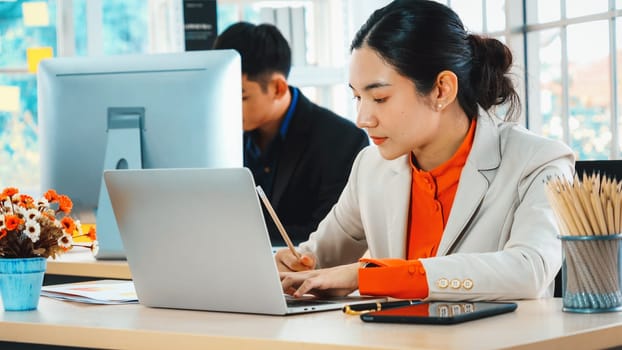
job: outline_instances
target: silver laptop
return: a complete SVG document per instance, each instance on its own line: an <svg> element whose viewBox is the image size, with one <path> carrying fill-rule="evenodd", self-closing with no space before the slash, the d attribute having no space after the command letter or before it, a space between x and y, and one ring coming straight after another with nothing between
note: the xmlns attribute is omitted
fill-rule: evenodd
<svg viewBox="0 0 622 350"><path fill-rule="evenodd" d="M250 171L245 168L224 169L170 169L114 170L105 171L104 176L140 304L156 307L280 315L338 309L347 304L375 302L386 298L351 297L326 300L292 299L283 293L260 203Z"/></svg>

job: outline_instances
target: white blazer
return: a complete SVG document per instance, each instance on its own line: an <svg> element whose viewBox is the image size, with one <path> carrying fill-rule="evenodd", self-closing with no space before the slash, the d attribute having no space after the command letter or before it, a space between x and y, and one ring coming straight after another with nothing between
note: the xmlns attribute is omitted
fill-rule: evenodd
<svg viewBox="0 0 622 350"><path fill-rule="evenodd" d="M436 257L421 259L426 271L430 300L483 300L537 298L552 295L554 278L561 265L561 246L556 218L546 198L544 184L547 178L558 176L571 178L574 172L574 154L566 145L536 135L514 123L497 122L487 115L478 118L473 145L461 174L457 191L447 224L443 233ZM411 169L406 155L391 161L383 159L375 146L367 146L356 158L347 184L338 201L307 242L300 244L301 251L311 251L318 259L318 268L356 262L368 249L372 258L405 258L408 214L411 189Z"/></svg>

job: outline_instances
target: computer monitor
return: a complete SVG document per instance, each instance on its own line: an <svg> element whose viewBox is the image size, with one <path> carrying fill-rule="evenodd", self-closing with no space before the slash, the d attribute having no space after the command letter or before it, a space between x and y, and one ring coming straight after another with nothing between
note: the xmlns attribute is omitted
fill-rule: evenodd
<svg viewBox="0 0 622 350"><path fill-rule="evenodd" d="M105 57L61 57L41 61L38 71L38 105L41 165L41 190L54 189L69 196L74 202L74 212L83 223L96 222L100 246L98 258L125 258L121 241L102 177L104 169L142 168L210 168L243 166L242 134L241 59L235 50L209 50L166 54L109 56ZM162 198L162 215L166 215L166 198Z"/></svg>

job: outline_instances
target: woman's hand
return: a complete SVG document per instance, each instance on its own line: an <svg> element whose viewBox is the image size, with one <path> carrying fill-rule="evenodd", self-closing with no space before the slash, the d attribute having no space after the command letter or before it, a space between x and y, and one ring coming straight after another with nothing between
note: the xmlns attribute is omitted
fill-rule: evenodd
<svg viewBox="0 0 622 350"><path fill-rule="evenodd" d="M280 272L281 281L284 292L295 297L300 297L307 293L319 296L345 296L355 291L358 287L358 273L359 263L348 264L324 269L295 272Z"/></svg>
<svg viewBox="0 0 622 350"><path fill-rule="evenodd" d="M308 253L303 254L300 258L297 258L289 249L285 248L286 249L281 249L276 252L275 257L277 268L280 271L290 272L311 270L315 268L316 260L312 254Z"/></svg>

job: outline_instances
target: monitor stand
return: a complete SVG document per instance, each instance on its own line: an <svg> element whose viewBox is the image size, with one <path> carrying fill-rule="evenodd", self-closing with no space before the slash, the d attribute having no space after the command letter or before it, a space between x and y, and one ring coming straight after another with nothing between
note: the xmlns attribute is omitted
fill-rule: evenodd
<svg viewBox="0 0 622 350"><path fill-rule="evenodd" d="M107 140L103 169L142 169L141 132L144 122L144 108L108 108L108 117ZM95 255L97 259L126 259L121 238L102 173L102 178L96 215L97 238L99 245L99 252Z"/></svg>

